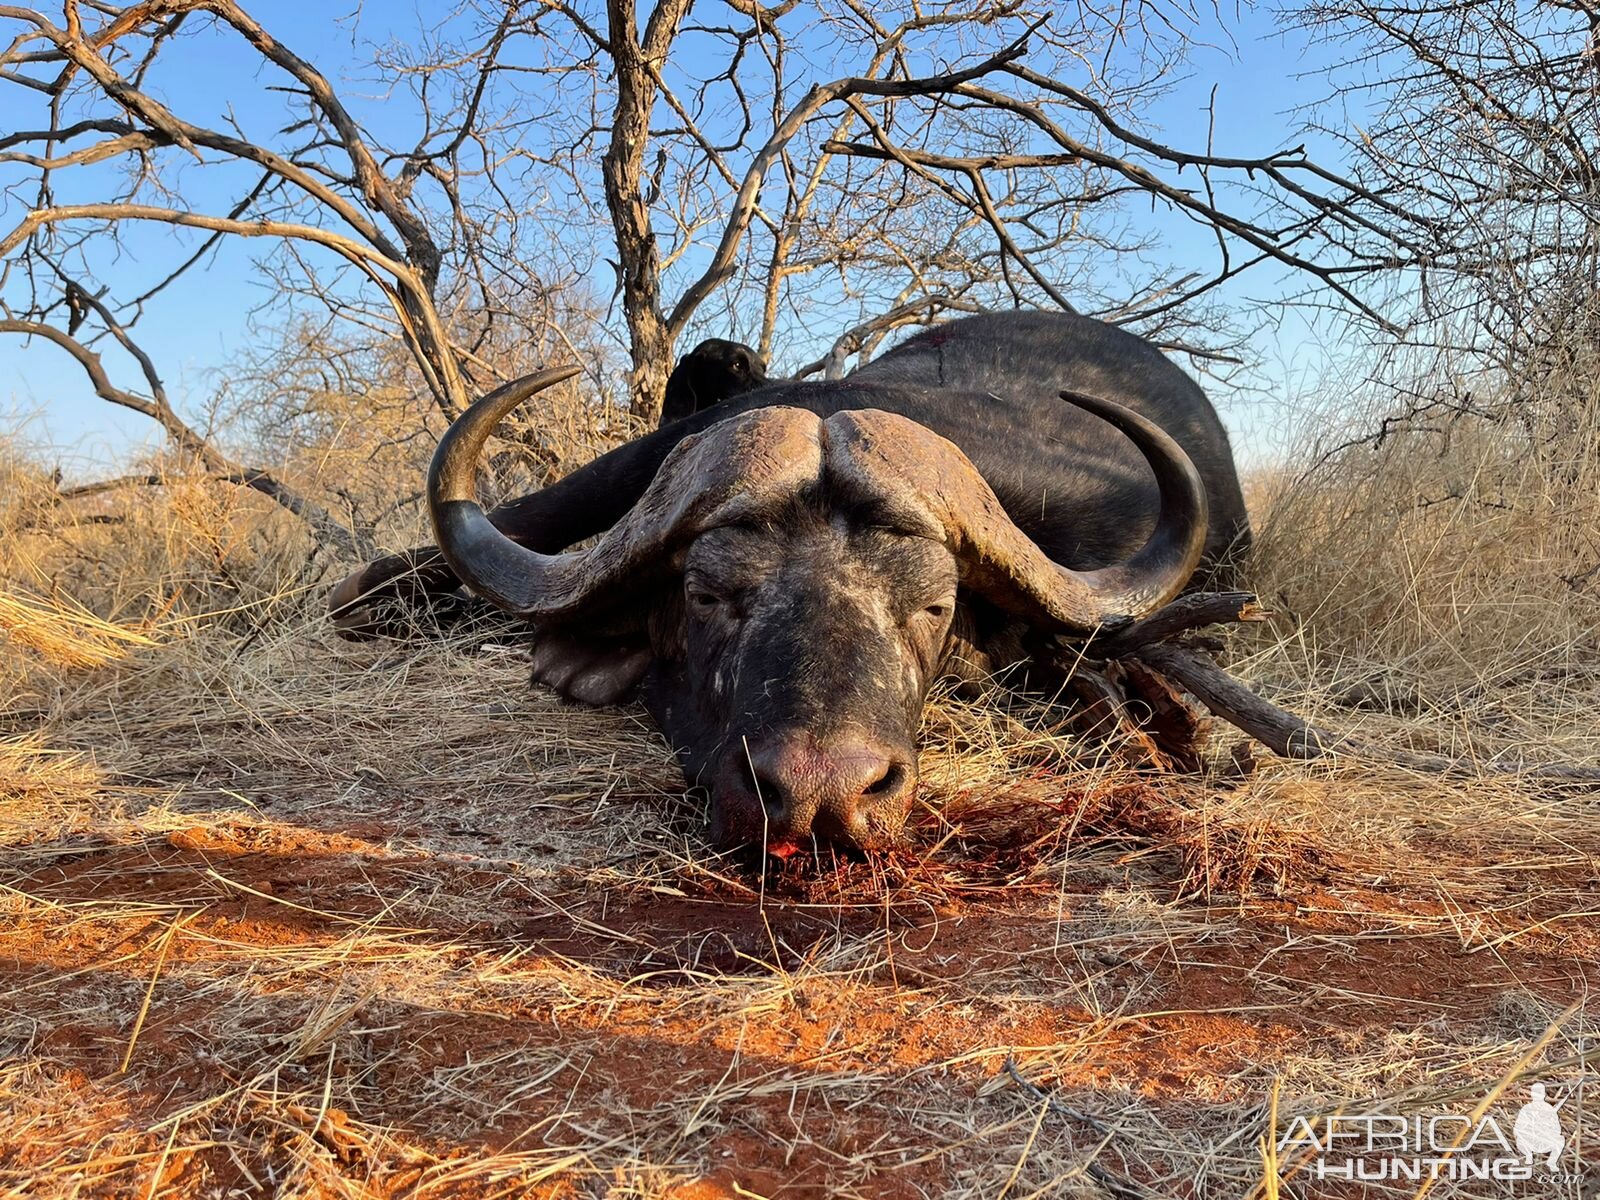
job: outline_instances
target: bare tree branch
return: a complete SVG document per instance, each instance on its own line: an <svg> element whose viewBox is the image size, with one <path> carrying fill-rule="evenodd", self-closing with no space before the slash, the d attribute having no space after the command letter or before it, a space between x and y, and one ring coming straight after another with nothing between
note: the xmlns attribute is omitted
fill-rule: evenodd
<svg viewBox="0 0 1600 1200"><path fill-rule="evenodd" d="M369 541L338 522L324 508L310 501L263 469L243 466L228 459L178 417L169 402L152 361L98 301L89 300L118 342L138 360L151 394L146 398L113 385L98 354L50 324L9 318L0 319L0 332L40 337L62 348L80 364L98 397L156 421L180 450L197 461L211 476L258 491L306 521L319 538L352 557L371 557L376 551Z"/></svg>

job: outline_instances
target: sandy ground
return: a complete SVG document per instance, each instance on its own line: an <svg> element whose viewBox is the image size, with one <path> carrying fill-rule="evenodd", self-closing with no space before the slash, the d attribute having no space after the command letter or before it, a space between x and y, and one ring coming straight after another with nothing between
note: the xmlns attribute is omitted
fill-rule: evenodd
<svg viewBox="0 0 1600 1200"><path fill-rule="evenodd" d="M0 751L0 1186L8 1196L693 1197L1422 1196L1428 1184L1320 1182L1303 1146L1272 1152L1295 1116L1488 1112L1509 1130L1534 1078L1563 1100L1564 1172L1527 1183L1438 1181L1432 1195L1600 1195L1594 996L1600 972L1600 794L1487 779L1448 783L1355 763L1164 779L1081 764L1045 709L943 702L929 711L925 795L912 848L872 862L792 859L777 872L710 854L668 752L639 711L580 711L528 690L515 653L463 648L352 647L297 629L269 639L150 652L54 694Z"/></svg>

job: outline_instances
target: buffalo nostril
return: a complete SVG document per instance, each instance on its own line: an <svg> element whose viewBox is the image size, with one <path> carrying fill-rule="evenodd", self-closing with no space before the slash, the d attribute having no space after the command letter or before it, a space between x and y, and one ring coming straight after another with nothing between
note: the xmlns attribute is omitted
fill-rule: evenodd
<svg viewBox="0 0 1600 1200"><path fill-rule="evenodd" d="M773 825L780 824L788 810L786 790L776 773L762 764L747 757L744 767L745 780L750 792L757 797L766 821Z"/></svg>
<svg viewBox="0 0 1600 1200"><path fill-rule="evenodd" d="M907 760L881 755L862 755L857 758L854 778L834 795L824 800L815 818L816 832L827 840L860 846L867 846L881 840L881 834L899 827L916 781L915 766Z"/></svg>
<svg viewBox="0 0 1600 1200"><path fill-rule="evenodd" d="M869 737L845 735L823 740L808 731L783 731L748 740L738 755L737 775L729 778L728 802L741 812L745 837L786 843L811 836L848 845L867 845L901 824L917 779L915 762L898 748Z"/></svg>
<svg viewBox="0 0 1600 1200"><path fill-rule="evenodd" d="M767 820L771 825L779 825L783 822L787 809L784 799L770 786L764 788L758 787L757 791Z"/></svg>
<svg viewBox="0 0 1600 1200"><path fill-rule="evenodd" d="M891 762L879 778L863 789L861 795L872 797L896 793L901 790L907 778L907 768L903 763Z"/></svg>

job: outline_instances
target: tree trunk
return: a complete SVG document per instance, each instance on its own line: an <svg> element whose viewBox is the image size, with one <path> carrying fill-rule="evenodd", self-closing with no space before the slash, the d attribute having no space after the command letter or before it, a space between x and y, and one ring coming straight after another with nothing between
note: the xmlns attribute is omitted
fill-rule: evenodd
<svg viewBox="0 0 1600 1200"><path fill-rule="evenodd" d="M643 166L649 141L649 118L658 92L640 44L634 0L609 0L607 8L617 87L617 100L610 144L602 165L606 200L616 234L618 283L631 341L630 401L633 411L654 424L660 414L673 354L671 335L661 309L659 255L644 187ZM662 14L659 10L651 19L652 33Z"/></svg>

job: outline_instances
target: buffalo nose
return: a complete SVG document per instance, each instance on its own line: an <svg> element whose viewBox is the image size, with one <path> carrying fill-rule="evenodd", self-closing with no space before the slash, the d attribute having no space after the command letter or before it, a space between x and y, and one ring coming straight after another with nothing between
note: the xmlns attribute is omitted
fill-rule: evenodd
<svg viewBox="0 0 1600 1200"><path fill-rule="evenodd" d="M768 841L812 835L849 845L868 846L897 831L905 816L916 781L915 764L908 755L865 735L820 739L805 732L770 736L748 747L748 767L753 787L765 811Z"/></svg>

